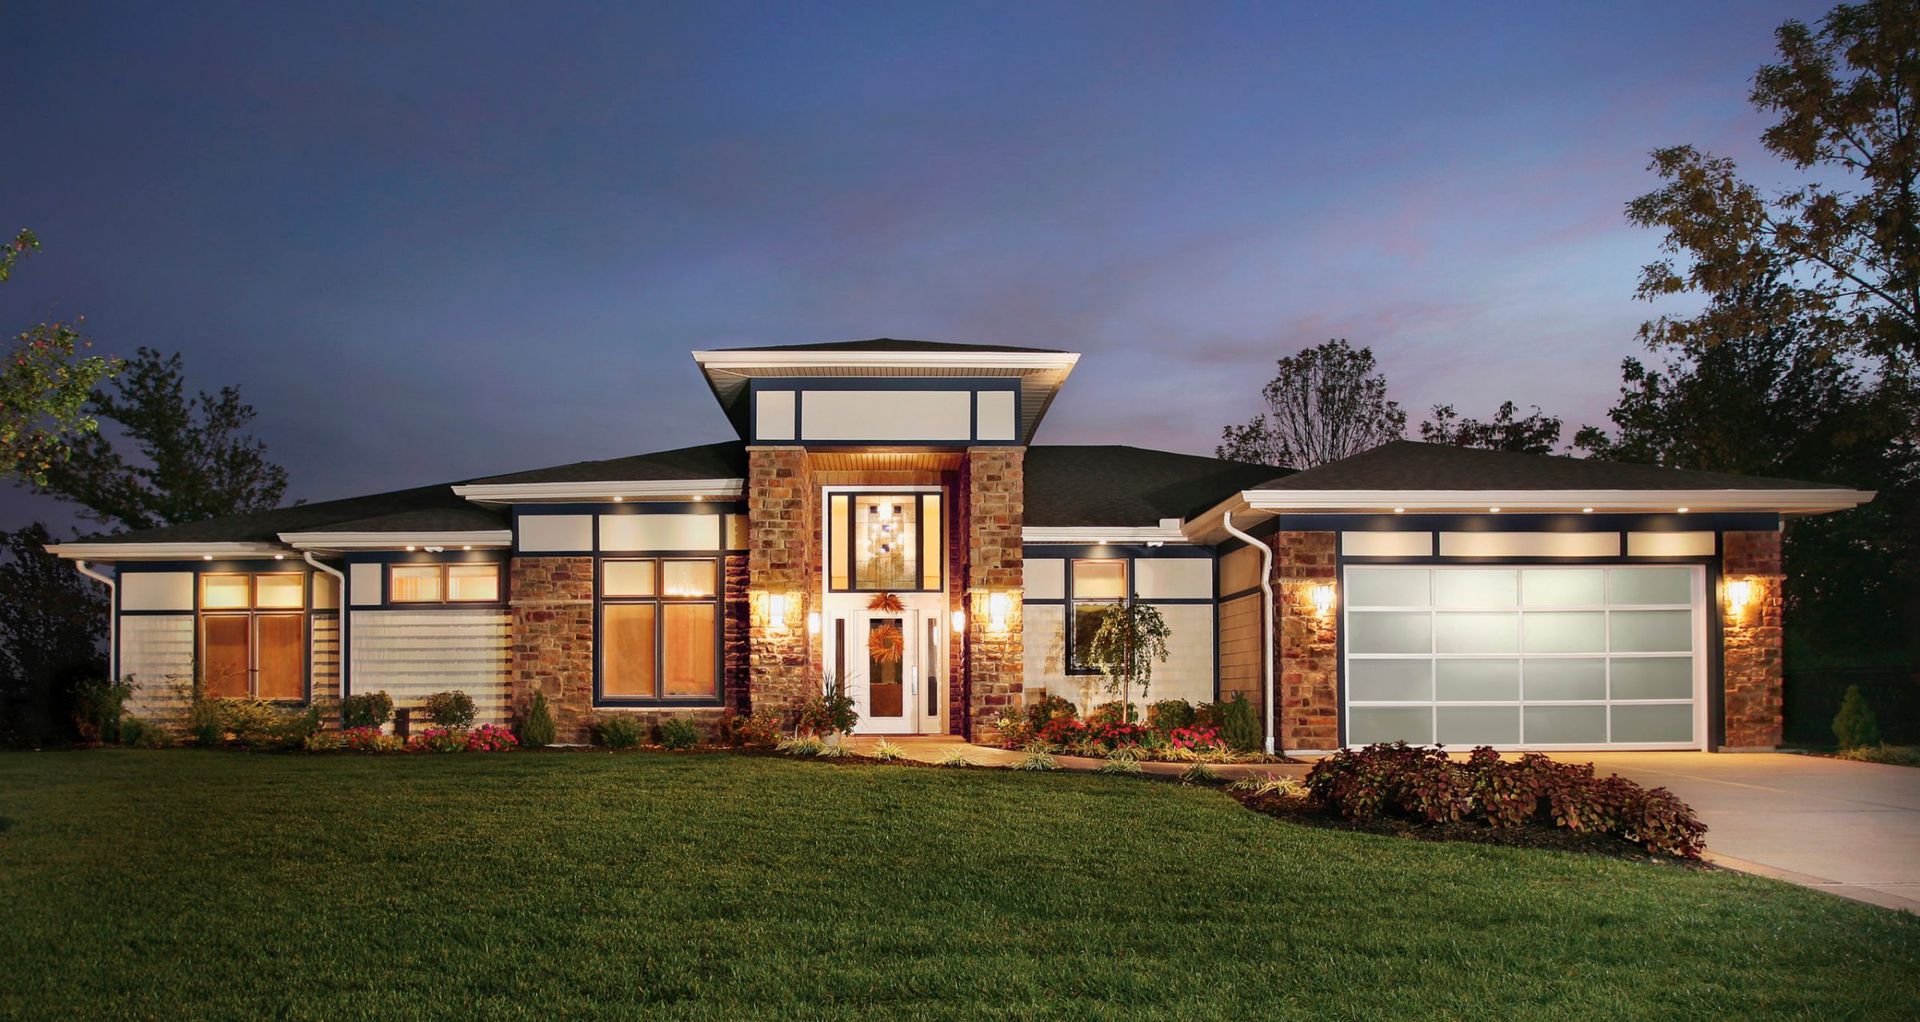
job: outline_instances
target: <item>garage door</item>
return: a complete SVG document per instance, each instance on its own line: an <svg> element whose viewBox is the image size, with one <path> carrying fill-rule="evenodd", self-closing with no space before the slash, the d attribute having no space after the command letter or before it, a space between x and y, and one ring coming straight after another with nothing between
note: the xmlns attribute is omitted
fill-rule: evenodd
<svg viewBox="0 0 1920 1022"><path fill-rule="evenodd" d="M1398 740L1419 744L1543 748L1696 748L1702 746L1705 666L1704 568L1693 566L1350 566L1343 577L1345 738L1352 745Z"/></svg>

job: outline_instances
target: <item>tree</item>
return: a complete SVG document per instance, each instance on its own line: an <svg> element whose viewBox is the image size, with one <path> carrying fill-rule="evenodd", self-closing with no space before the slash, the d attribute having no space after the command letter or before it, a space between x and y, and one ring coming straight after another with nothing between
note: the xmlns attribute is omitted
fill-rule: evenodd
<svg viewBox="0 0 1920 1022"><path fill-rule="evenodd" d="M1920 203L1915 186L1920 159L1920 1L1889 0L1834 8L1815 29L1791 20L1775 31L1780 62L1761 67L1750 94L1751 105L1778 118L1762 135L1764 148L1796 169L1821 179L1769 197L1739 177L1734 162L1684 145L1656 150L1650 165L1667 183L1627 207L1631 222L1665 231L1664 258L1644 268L1638 294L1649 299L1686 291L1719 296L1777 278L1785 309L1822 347L1920 357ZM1754 332L1742 305L1717 303L1695 316L1652 320L1641 331L1648 342L1683 344L1705 337L1741 336Z"/></svg>
<svg viewBox="0 0 1920 1022"><path fill-rule="evenodd" d="M1562 431L1562 420L1558 417L1545 415L1537 405L1524 418L1516 418L1516 404L1510 400L1502 403L1493 419L1484 421L1460 417L1451 404L1434 406L1430 418L1420 424L1419 430L1422 441L1466 447L1543 454L1551 454L1559 442Z"/></svg>
<svg viewBox="0 0 1920 1022"><path fill-rule="evenodd" d="M108 669L100 642L106 627L107 602L102 587L44 549L54 539L43 524L34 523L18 530L0 533L0 712L0 736L30 744L71 736L70 695L76 684L104 677Z"/></svg>
<svg viewBox="0 0 1920 1022"><path fill-rule="evenodd" d="M98 422L83 409L94 387L119 369L116 359L80 354L92 345L79 333L83 317L71 322L41 322L15 335L0 367L0 457L5 463L0 471L28 484L44 483L48 469L66 458L76 437L96 432ZM22 230L11 243L0 244L0 284L9 281L17 261L42 248L32 231Z"/></svg>
<svg viewBox="0 0 1920 1022"><path fill-rule="evenodd" d="M1262 391L1267 410L1242 425L1224 427L1218 457L1253 463L1303 469L1333 461L1403 436L1407 417L1398 404L1386 398L1387 385L1370 348L1353 349L1345 339L1335 339L1277 361L1278 372Z"/></svg>
<svg viewBox="0 0 1920 1022"><path fill-rule="evenodd" d="M110 386L97 389L88 404L89 414L114 422L118 434L137 451L138 460L129 459L106 435L95 432L75 444L68 459L50 467L39 490L80 504L88 518L124 529L149 528L277 507L288 483L285 469L266 459L266 446L247 431L256 414L234 385L188 397L183 380L182 357L142 347Z"/></svg>
<svg viewBox="0 0 1920 1022"><path fill-rule="evenodd" d="M1107 692L1121 695L1124 722L1134 720L1130 699L1132 687L1137 684L1143 700L1147 696L1154 665L1168 660L1170 631L1159 611L1151 605L1124 603L1109 606L1101 614L1099 625L1083 658L1102 672Z"/></svg>

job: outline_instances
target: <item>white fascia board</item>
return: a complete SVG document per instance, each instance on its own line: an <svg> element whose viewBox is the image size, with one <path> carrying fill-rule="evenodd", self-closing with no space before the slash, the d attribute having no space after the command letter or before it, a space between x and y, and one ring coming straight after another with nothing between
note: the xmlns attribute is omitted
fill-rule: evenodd
<svg viewBox="0 0 1920 1022"><path fill-rule="evenodd" d="M74 542L47 545L47 552L63 558L104 562L146 560L199 560L210 556L216 558L265 558L287 553L287 548L278 544L250 542L156 543L100 543Z"/></svg>
<svg viewBox="0 0 1920 1022"><path fill-rule="evenodd" d="M418 532L327 532L281 533L280 538L295 549L300 551L398 549L415 546L467 547L477 548L503 548L511 545L512 530L481 530L476 531Z"/></svg>
<svg viewBox="0 0 1920 1022"><path fill-rule="evenodd" d="M736 499L744 493L744 479L705 479L701 480L668 480L479 484L456 485L452 488L455 494L471 501L497 503L528 503L609 500L616 497L623 499L648 499L687 498Z"/></svg>
<svg viewBox="0 0 1920 1022"><path fill-rule="evenodd" d="M974 368L995 367L1043 370L1047 369L1066 370L1076 365L1080 355L1075 353L1005 352L916 352L786 351L743 350L739 351L694 351L693 358L704 368L737 369L836 366L875 368Z"/></svg>
<svg viewBox="0 0 1920 1022"><path fill-rule="evenodd" d="M1333 491L1247 490L1239 498L1252 509L1274 513L1328 511L1379 512L1402 508L1409 512L1477 513L1496 506L1504 512L1568 512L1591 507L1596 512L1673 512L1683 507L1692 512L1775 512L1783 514L1814 514L1849 509L1873 500L1875 492L1842 488L1785 488L1777 489L1603 490L1355 490Z"/></svg>
<svg viewBox="0 0 1920 1022"><path fill-rule="evenodd" d="M1028 527L1023 529L1022 538L1024 544L1040 545L1045 544L1098 544L1187 543L1187 537L1177 525L1164 525L1151 527Z"/></svg>

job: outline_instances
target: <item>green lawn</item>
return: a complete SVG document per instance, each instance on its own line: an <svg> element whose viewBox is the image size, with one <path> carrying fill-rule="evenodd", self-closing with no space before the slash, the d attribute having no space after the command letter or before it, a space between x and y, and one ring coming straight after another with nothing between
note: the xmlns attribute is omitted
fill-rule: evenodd
<svg viewBox="0 0 1920 1022"><path fill-rule="evenodd" d="M1221 793L1124 778L894 767L862 769L761 757L578 754L361 758L196 751L0 754L0 1017L547 1017L951 1019L1234 1019L1357 1017L1729 1017L1912 1018L1920 1008L1920 920L1764 880L1557 853L1420 842L1300 827L1245 811Z"/></svg>

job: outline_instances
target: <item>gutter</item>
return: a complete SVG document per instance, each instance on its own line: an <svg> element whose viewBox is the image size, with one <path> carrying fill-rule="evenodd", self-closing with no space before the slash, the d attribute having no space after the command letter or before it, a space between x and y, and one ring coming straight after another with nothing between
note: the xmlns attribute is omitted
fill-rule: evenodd
<svg viewBox="0 0 1920 1022"><path fill-rule="evenodd" d="M1264 688L1265 751L1269 756L1276 753L1274 646L1275 639L1274 596L1272 584L1272 573L1274 556L1272 548L1234 525L1231 511L1224 511L1222 526L1229 535L1261 550L1262 556L1261 584L1263 611L1262 637L1262 668Z"/></svg>
<svg viewBox="0 0 1920 1022"><path fill-rule="evenodd" d="M118 666L117 649L117 621L119 611L117 597L117 580L113 577L102 574L90 568L84 560L75 560L76 570L83 575L106 585L109 591L109 682L115 682L119 680L116 674Z"/></svg>
<svg viewBox="0 0 1920 1022"><path fill-rule="evenodd" d="M346 577L343 572L327 565L316 559L315 554L311 550L303 552L303 558L309 565L334 577L337 583L338 603L337 611L339 636L338 643L338 689L340 698L344 699L348 693L348 641L347 637L349 596ZM314 645L309 632L308 649L308 674L310 679L313 672Z"/></svg>

